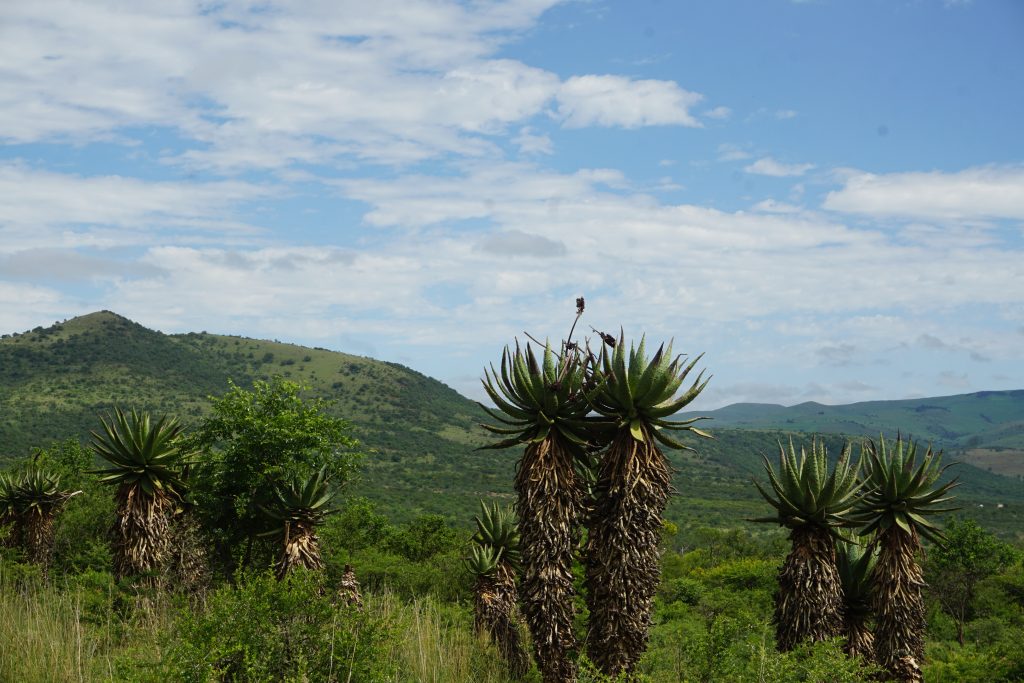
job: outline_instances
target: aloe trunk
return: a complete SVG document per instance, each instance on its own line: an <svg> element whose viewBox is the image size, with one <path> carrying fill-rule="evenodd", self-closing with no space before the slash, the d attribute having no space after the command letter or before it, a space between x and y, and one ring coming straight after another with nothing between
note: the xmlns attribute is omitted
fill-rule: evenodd
<svg viewBox="0 0 1024 683"><path fill-rule="evenodd" d="M918 683L923 680L921 669L924 659L924 635L926 627L925 610L921 591L925 584L920 567L914 556L921 547L917 537L895 526L889 528L880 538L880 546L876 572L877 589L874 604L877 620L875 638L878 663L897 680L909 683Z"/></svg>
<svg viewBox="0 0 1024 683"><path fill-rule="evenodd" d="M151 495L146 494L137 484L122 484L116 494L116 518L112 528L114 573L117 580L139 576L147 576L150 583L156 583L155 574L163 569L168 553L170 528L176 502L169 496L158 491Z"/></svg>
<svg viewBox="0 0 1024 683"><path fill-rule="evenodd" d="M518 496L517 509L519 517L524 574L522 585L523 612L531 633L537 663L545 683L564 683L576 679L576 665L573 657L577 642L573 629L574 614L573 601L575 592L572 571L573 553L578 541L578 530L582 494L573 465L573 455L553 432L540 441L529 445L519 465L515 485Z"/></svg>
<svg viewBox="0 0 1024 683"><path fill-rule="evenodd" d="M842 614L842 588L836 564L834 542L828 531L812 526L799 526L790 533L792 548L778 575L779 590L776 594L774 619L778 650L787 652L803 641L814 642L830 639L841 635L843 623Z"/></svg>
<svg viewBox="0 0 1024 683"><path fill-rule="evenodd" d="M663 514L671 489L671 468L664 454L648 438L638 442L627 429L619 432L601 463L596 488L597 493L587 546L587 583L590 590L587 597L591 625L586 646L591 659L602 671L612 675L631 671L647 646L653 600L660 580L659 541Z"/></svg>

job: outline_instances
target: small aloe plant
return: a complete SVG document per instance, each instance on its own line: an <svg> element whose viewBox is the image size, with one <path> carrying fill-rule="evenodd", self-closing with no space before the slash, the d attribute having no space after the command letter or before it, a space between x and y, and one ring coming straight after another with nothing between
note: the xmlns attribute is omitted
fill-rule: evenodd
<svg viewBox="0 0 1024 683"><path fill-rule="evenodd" d="M476 578L474 598L475 627L478 634L485 634L495 642L513 677L520 678L529 671L529 658L522 644L517 623L516 605L518 600L517 583L521 562L519 535L514 515L510 509L499 507L495 502L489 506L480 501L480 514L475 518L477 529L465 563Z"/></svg>

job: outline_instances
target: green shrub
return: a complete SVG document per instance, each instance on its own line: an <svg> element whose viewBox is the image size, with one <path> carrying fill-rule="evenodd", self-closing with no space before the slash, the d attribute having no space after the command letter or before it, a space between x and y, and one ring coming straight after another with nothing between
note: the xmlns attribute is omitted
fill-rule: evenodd
<svg viewBox="0 0 1024 683"><path fill-rule="evenodd" d="M332 603L330 591L322 592L320 576L299 571L279 583L269 572L241 577L236 587L225 586L210 594L205 611L196 614L183 610L176 626L166 661L168 679L195 683L226 680L251 682L346 681L378 681L393 673L393 665L385 654L393 637L391 626L366 612Z"/></svg>
<svg viewBox="0 0 1024 683"><path fill-rule="evenodd" d="M659 597L666 603L670 603L680 602L687 605L697 605L704 592L704 587L701 582L691 578L682 577L679 578L663 581L658 592Z"/></svg>

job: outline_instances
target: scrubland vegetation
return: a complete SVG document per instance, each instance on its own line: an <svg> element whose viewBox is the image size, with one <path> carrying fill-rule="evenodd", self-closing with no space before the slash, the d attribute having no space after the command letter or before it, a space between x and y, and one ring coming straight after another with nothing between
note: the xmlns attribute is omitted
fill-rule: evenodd
<svg viewBox="0 0 1024 683"><path fill-rule="evenodd" d="M695 362L602 335L599 350L570 341L558 349L512 348L485 376L495 448L519 451L515 506L487 489L476 517L428 514L355 496L349 483L381 454L364 452L352 425L284 379L228 386L187 429L170 417L115 411L96 421L90 442L68 438L9 462L0 485L0 680L25 681L613 681L915 681L1010 681L1024 679L1024 567L1020 550L958 510L938 453L904 440L878 440L845 448L839 437L788 444L755 475L764 500L743 496L709 514L700 501L731 487L756 488L732 475L672 479L673 466L705 457L678 449L709 444L697 423L670 419L704 389Z"/></svg>

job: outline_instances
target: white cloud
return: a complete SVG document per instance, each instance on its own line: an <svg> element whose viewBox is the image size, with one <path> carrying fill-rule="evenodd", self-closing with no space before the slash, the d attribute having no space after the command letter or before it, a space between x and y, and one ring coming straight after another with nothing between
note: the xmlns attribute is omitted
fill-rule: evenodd
<svg viewBox="0 0 1024 683"><path fill-rule="evenodd" d="M830 210L879 216L890 216L941 221L981 221L993 219L1024 220L1024 166L987 166L967 169L956 173L930 172L882 174L858 173L846 178L844 188L828 193L823 205Z"/></svg>
<svg viewBox="0 0 1024 683"><path fill-rule="evenodd" d="M777 110L774 115L776 119L781 120L787 120L792 119L798 116L798 112L796 110L788 109L783 109L781 110Z"/></svg>
<svg viewBox="0 0 1024 683"><path fill-rule="evenodd" d="M573 76L563 83L558 93L558 114L566 127L572 128L596 125L603 126L622 126L628 128L655 125L680 125L700 128L700 122L689 112L689 108L701 101L702 95L681 89L675 82L652 80L635 80L620 76L606 75Z"/></svg>
<svg viewBox="0 0 1024 683"><path fill-rule="evenodd" d="M800 176L814 168L814 164L788 164L777 161L770 157L764 157L745 167L744 170L749 173L777 177L787 177Z"/></svg>
<svg viewBox="0 0 1024 683"><path fill-rule="evenodd" d="M547 135L535 133L531 127L524 127L520 129L518 136L512 139L513 144L518 145L520 153L529 155L536 154L553 154L554 148L551 138Z"/></svg>
<svg viewBox="0 0 1024 683"><path fill-rule="evenodd" d="M239 204L279 195L279 190L237 181L199 182L156 182L118 176L80 176L35 169L16 163L0 164L0 227L5 237L0 252L40 247L112 246L155 242L158 230L171 228L176 234L192 232L202 241L204 234L221 239L253 238L259 229L235 217L234 210Z"/></svg>
<svg viewBox="0 0 1024 683"><path fill-rule="evenodd" d="M729 107L723 106L719 106L702 113L705 117L716 120L725 120L731 117L732 111Z"/></svg>
<svg viewBox="0 0 1024 683"><path fill-rule="evenodd" d="M749 159L753 155L742 146L731 143L723 143L718 146L718 161L735 161Z"/></svg>
<svg viewBox="0 0 1024 683"><path fill-rule="evenodd" d="M752 208L756 211L771 213L791 214L803 212L803 208L795 205L777 201L773 199L766 199L755 204Z"/></svg>
<svg viewBox="0 0 1024 683"><path fill-rule="evenodd" d="M500 154L491 137L546 113L555 103L566 126L699 125L687 109L701 98L671 82L596 75L570 77L564 84L556 74L513 60L493 57L501 46L529 27L557 0L510 0L499 3L464 3L453 0L387 0L376 3L249 3L237 0L203 6L185 2L141 2L126 6L44 0L5 7L0 38L0 137L13 142L116 139L133 127L162 126L184 141L185 149L169 154L165 160L228 173L257 168L283 169L294 163L336 163L344 159L406 164L451 154L473 157Z"/></svg>

